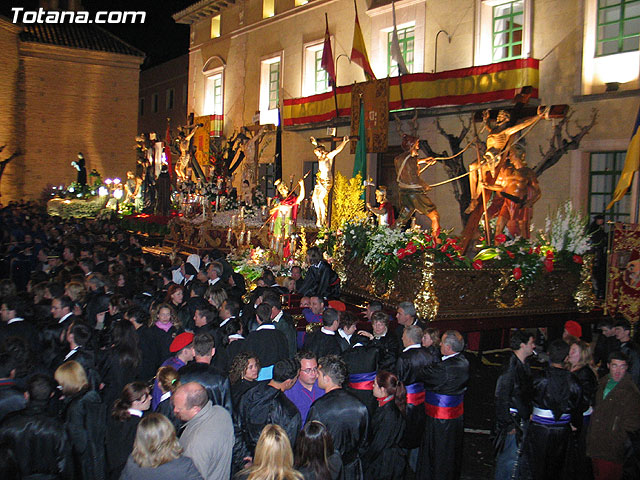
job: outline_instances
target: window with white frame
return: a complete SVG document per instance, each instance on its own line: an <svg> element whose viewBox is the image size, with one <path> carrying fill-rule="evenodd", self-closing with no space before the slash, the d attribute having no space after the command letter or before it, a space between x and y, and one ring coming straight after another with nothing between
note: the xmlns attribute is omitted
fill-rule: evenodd
<svg viewBox="0 0 640 480"><path fill-rule="evenodd" d="M223 115L223 73L222 69L217 69L205 73L205 89L204 112L205 115Z"/></svg>
<svg viewBox="0 0 640 480"><path fill-rule="evenodd" d="M305 45L304 50L304 64L303 87L303 96L307 96L326 92L330 90L327 72L321 67L324 45L324 41L320 41Z"/></svg>
<svg viewBox="0 0 640 480"><path fill-rule="evenodd" d="M414 61L415 35L415 27L414 23L409 25L397 27L398 42L404 61L409 73L413 73ZM393 30L388 32L387 46L387 76L398 76L398 68L397 63L392 58L392 46Z"/></svg>
<svg viewBox="0 0 640 480"><path fill-rule="evenodd" d="M477 0L479 4L476 19L478 28L476 29L475 64L480 65L500 62L522 58L528 58L531 54L532 12L532 0Z"/></svg>
<svg viewBox="0 0 640 480"><path fill-rule="evenodd" d="M628 222L630 218L631 204L631 190L629 190L621 200L615 203L611 210L605 210L611 200L624 166L626 151L609 151L607 152L594 152L590 154L589 209L589 214L590 218L599 214L605 215L606 220L622 222Z"/></svg>
<svg viewBox="0 0 640 480"><path fill-rule="evenodd" d="M281 78L281 55L263 60L261 64L260 97L260 124L278 124L278 112Z"/></svg>

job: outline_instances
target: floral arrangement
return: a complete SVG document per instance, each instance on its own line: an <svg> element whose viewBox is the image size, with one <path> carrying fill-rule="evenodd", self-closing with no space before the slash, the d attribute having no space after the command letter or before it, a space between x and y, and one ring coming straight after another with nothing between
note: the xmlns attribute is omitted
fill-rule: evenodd
<svg viewBox="0 0 640 480"><path fill-rule="evenodd" d="M571 202L567 202L557 210L553 218L546 217L545 230L538 233L538 241L534 244L527 239L520 237L509 239L503 233L496 235L495 240L496 245L490 247L486 245L475 257L472 266L477 269L483 269L485 262L491 261L491 267L512 269L511 279L524 284L531 284L541 272L552 272L557 264L571 270L578 270L583 262L582 255L586 253L590 247L589 237L586 233L587 218L574 209Z"/></svg>
<svg viewBox="0 0 640 480"><path fill-rule="evenodd" d="M273 251L257 247L238 252L227 255L227 259L232 265L235 272L240 273L251 282L254 282L263 275L265 269L271 270L275 276L290 276L292 267L297 264L293 259L281 264Z"/></svg>

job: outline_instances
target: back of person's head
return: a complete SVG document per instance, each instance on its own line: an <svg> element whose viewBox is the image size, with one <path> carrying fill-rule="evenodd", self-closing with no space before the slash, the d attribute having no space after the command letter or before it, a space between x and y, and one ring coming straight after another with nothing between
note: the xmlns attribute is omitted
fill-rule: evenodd
<svg viewBox="0 0 640 480"><path fill-rule="evenodd" d="M307 255L308 263L311 265L315 265L324 259L321 252L319 248L317 247L312 247L307 250Z"/></svg>
<svg viewBox="0 0 640 480"><path fill-rule="evenodd" d="M132 458L141 468L155 468L176 459L180 457L183 451L177 439L175 429L173 425L164 415L157 413L150 413L142 418L138 425L132 452Z"/></svg>
<svg viewBox="0 0 640 480"><path fill-rule="evenodd" d="M376 381L379 386L385 389L388 395L394 395L394 400L396 405L404 416L406 412L407 399L406 395L407 393L404 385L395 374L388 371L380 370L376 376Z"/></svg>
<svg viewBox="0 0 640 480"><path fill-rule="evenodd" d="M315 420L306 423L304 427L297 437L295 445L295 467L299 469L303 467L310 469L315 473L315 478L322 479L331 477L328 461L328 457L334 453L334 447L331 435L324 424Z"/></svg>
<svg viewBox="0 0 640 480"><path fill-rule="evenodd" d="M344 330L345 328L349 328L357 324L357 320L353 314L347 311L343 311L345 312L339 312L339 327Z"/></svg>
<svg viewBox="0 0 640 480"><path fill-rule="evenodd" d="M411 344L420 344L423 334L423 330L419 326L415 325L410 325L404 328L404 333L411 342Z"/></svg>
<svg viewBox="0 0 640 480"><path fill-rule="evenodd" d="M512 333L510 340L510 350L516 351L520 349L522 344L526 345L531 337L535 338L535 334L529 330L523 329L518 329Z"/></svg>
<svg viewBox="0 0 640 480"><path fill-rule="evenodd" d="M346 379L347 375L347 367L343 359L337 355L327 355L319 359L319 368L323 374L329 377L335 385L342 386Z"/></svg>
<svg viewBox="0 0 640 480"><path fill-rule="evenodd" d="M201 409L205 407L209 399L206 389L199 383L195 382L192 382L181 385L179 388L184 390L186 394L185 397L185 409L188 410L192 409L194 407L198 407Z"/></svg>
<svg viewBox="0 0 640 480"><path fill-rule="evenodd" d="M405 314L410 316L414 318L416 317L416 310L414 304L411 302L405 301L398 303L398 308L401 308L404 312Z"/></svg>
<svg viewBox="0 0 640 480"><path fill-rule="evenodd" d="M200 298L204 297L204 295L208 287L208 284L200 281L196 279L191 282L190 287L191 292L193 297L194 296Z"/></svg>
<svg viewBox="0 0 640 480"><path fill-rule="evenodd" d="M147 395L149 394L149 389L147 385L142 382L133 382L124 386L119 398L114 403L111 413L112 417L118 420L123 421L130 417L132 415L127 410L132 407L133 402L141 400Z"/></svg>
<svg viewBox="0 0 640 480"><path fill-rule="evenodd" d="M279 293L273 289L266 289L263 295L263 303L267 303L270 307L274 307L278 310L282 310L282 306L281 297Z"/></svg>
<svg viewBox="0 0 640 480"><path fill-rule="evenodd" d="M456 330L448 330L443 336L443 343L451 348L453 352L458 353L463 351L465 343L464 339L460 333Z"/></svg>
<svg viewBox="0 0 640 480"><path fill-rule="evenodd" d="M196 355L202 357L209 356L215 346L215 342L214 338L211 334L205 333L199 333L194 336L192 344Z"/></svg>
<svg viewBox="0 0 640 480"><path fill-rule="evenodd" d="M158 369L156 376L159 386L163 392L174 392L180 385L180 376L178 371L174 368L170 366L163 366Z"/></svg>
<svg viewBox="0 0 640 480"><path fill-rule="evenodd" d="M29 402L46 403L51 397L55 389L55 383L52 378L47 375L41 374L35 374L30 377L27 383L27 391L29 395Z"/></svg>
<svg viewBox="0 0 640 480"><path fill-rule="evenodd" d="M233 299L229 298L225 301L225 307L228 313L232 316L238 316L240 312L240 306L239 302Z"/></svg>
<svg viewBox="0 0 640 480"><path fill-rule="evenodd" d="M562 364L565 360L569 353L570 347L564 340L560 339L556 339L549 344L548 351L549 358L551 363L558 364Z"/></svg>
<svg viewBox="0 0 640 480"><path fill-rule="evenodd" d="M268 424L263 429L256 445L253 465L249 470L249 474L248 479L280 479L284 480L295 479L303 479L302 475L293 469L293 454L288 436L281 426L274 424Z"/></svg>
<svg viewBox="0 0 640 480"><path fill-rule="evenodd" d="M379 311L381 311L383 306L381 302L375 300L368 303L369 310L373 313Z"/></svg>
<svg viewBox="0 0 640 480"><path fill-rule="evenodd" d="M8 353L0 353L0 378L8 378L11 376L11 372L15 370L15 362L12 356Z"/></svg>
<svg viewBox="0 0 640 480"><path fill-rule="evenodd" d="M300 368L299 363L295 359L289 358L278 361L274 366L273 371L273 380L276 382L281 383L291 379L295 379L297 376Z"/></svg>
<svg viewBox="0 0 640 480"><path fill-rule="evenodd" d="M26 313L26 305L23 299L16 295L11 295L1 299L1 303L5 305L9 311L15 310L17 317L24 317Z"/></svg>
<svg viewBox="0 0 640 480"><path fill-rule="evenodd" d="M139 325L143 325L149 322L148 321L149 315L143 309L138 306L133 306L125 311L124 318L130 321L134 320Z"/></svg>
<svg viewBox="0 0 640 480"><path fill-rule="evenodd" d="M57 368L54 374L54 378L62 388L62 392L65 396L74 395L83 391L89 388L89 384L86 372L85 371L81 364L75 361L67 361Z"/></svg>
<svg viewBox="0 0 640 480"><path fill-rule="evenodd" d="M271 320L271 306L264 303L261 303L256 309L256 314L262 323L270 322Z"/></svg>
<svg viewBox="0 0 640 480"><path fill-rule="evenodd" d="M236 334L242 334L243 330L242 322L238 319L231 319L222 327L222 331L224 336L223 340L228 343L228 336Z"/></svg>
<svg viewBox="0 0 640 480"><path fill-rule="evenodd" d="M80 346L87 347L90 345L90 341L92 336L92 328L86 324L79 321L75 321L70 328L70 332L73 336L75 343Z"/></svg>
<svg viewBox="0 0 640 480"><path fill-rule="evenodd" d="M262 276L265 283L268 287L272 286L276 283L276 279L275 276L271 270L265 269Z"/></svg>
<svg viewBox="0 0 640 480"><path fill-rule="evenodd" d="M325 309L322 315L322 323L324 327L331 327L335 322L339 320L339 316L337 311L335 309L331 308L326 308L328 309Z"/></svg>

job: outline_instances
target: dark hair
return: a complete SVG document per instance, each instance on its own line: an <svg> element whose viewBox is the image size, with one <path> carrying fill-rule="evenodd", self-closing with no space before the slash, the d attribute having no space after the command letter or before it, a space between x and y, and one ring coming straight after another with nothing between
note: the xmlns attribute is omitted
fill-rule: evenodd
<svg viewBox="0 0 640 480"><path fill-rule="evenodd" d="M200 281L198 280L193 280L190 284L190 288L193 293L194 293L196 297L203 297L208 287L208 284Z"/></svg>
<svg viewBox="0 0 640 480"><path fill-rule="evenodd" d="M322 323L324 327L331 327L334 323L334 322L338 320L338 313L335 309L331 308L326 308L328 309L325 309L322 315Z"/></svg>
<svg viewBox="0 0 640 480"><path fill-rule="evenodd" d="M339 327L343 329L346 328L350 327L357 324L357 320L353 314L347 311L343 311L345 312L339 312Z"/></svg>
<svg viewBox="0 0 640 480"><path fill-rule="evenodd" d="M207 325L212 323L216 318L217 316L217 312L212 309L216 307L214 307L207 303L207 305L201 307L199 306L195 309L199 311L200 316L205 317L206 323Z"/></svg>
<svg viewBox="0 0 640 480"><path fill-rule="evenodd" d="M312 247L307 250L307 258L308 260L310 265L315 265L323 260L323 257L321 252L319 248L317 247Z"/></svg>
<svg viewBox="0 0 640 480"><path fill-rule="evenodd" d="M395 403L403 416L406 415L407 395L406 389L403 383L399 381L397 376L391 372L382 370L377 373L376 380L378 385L386 390L389 395L393 395Z"/></svg>
<svg viewBox="0 0 640 480"><path fill-rule="evenodd" d="M90 342L92 334L92 330L90 326L80 321L74 321L70 328L70 332L74 338L74 342L79 346L88 346Z"/></svg>
<svg viewBox="0 0 640 480"><path fill-rule="evenodd" d="M240 306L238 301L228 298L225 301L225 308L231 316L236 316L239 314L240 310Z"/></svg>
<svg viewBox="0 0 640 480"><path fill-rule="evenodd" d="M145 394L149 395L149 389L147 385L142 382L133 382L124 386L120 396L114 403L111 414L113 418L120 421L124 421L132 415L127 410L132 407L133 402L142 399Z"/></svg>
<svg viewBox="0 0 640 480"><path fill-rule="evenodd" d="M210 334L206 333L199 333L194 336L192 345L197 356L205 356L210 355L213 348L215 348L215 341L214 337Z"/></svg>
<svg viewBox="0 0 640 480"><path fill-rule="evenodd" d="M73 307L73 301L66 295L60 295L62 296L58 296L54 297L55 300L59 300L60 302L61 308L67 308L71 310Z"/></svg>
<svg viewBox="0 0 640 480"><path fill-rule="evenodd" d="M142 325L147 325L149 316L141 307L135 306L126 310L124 314L124 318L128 320L135 319L136 323Z"/></svg>
<svg viewBox="0 0 640 480"><path fill-rule="evenodd" d="M343 359L337 355L327 355L319 359L319 369L332 380L334 384L341 386L345 381L347 377L347 368Z"/></svg>
<svg viewBox="0 0 640 480"><path fill-rule="evenodd" d="M383 306L382 307L382 303L378 301L370 301L368 305L370 311L374 312L381 311Z"/></svg>
<svg viewBox="0 0 640 480"><path fill-rule="evenodd" d="M134 325L128 321L122 320L114 323L112 331L113 350L119 359L119 367L126 371L136 370L141 362L141 352L138 346L138 338Z"/></svg>
<svg viewBox="0 0 640 480"><path fill-rule="evenodd" d="M242 322L238 319L232 318L222 327L223 337L223 343L228 346L229 341L228 336L238 333L239 331L243 331L243 327Z"/></svg>
<svg viewBox="0 0 640 480"><path fill-rule="evenodd" d="M11 295L1 299L2 304L6 305L7 309L11 311L11 310L15 310L17 316L22 317L25 315L25 309L26 305L23 299L15 295Z"/></svg>
<svg viewBox="0 0 640 480"><path fill-rule="evenodd" d="M271 321L271 306L266 304L267 303L261 303L256 309L256 314L263 324Z"/></svg>
<svg viewBox="0 0 640 480"><path fill-rule="evenodd" d="M289 358L278 361L274 366L273 371L273 380L280 383L290 379L294 379L298 374L300 367L299 363L296 360Z"/></svg>
<svg viewBox="0 0 640 480"><path fill-rule="evenodd" d="M56 387L55 381L49 376L42 374L35 374L30 377L27 383L27 391L29 394L29 402L47 402L50 398Z"/></svg>
<svg viewBox="0 0 640 480"><path fill-rule="evenodd" d="M629 357L623 351L619 350L615 350L610 353L608 357L607 363L609 363L613 360L617 360L624 361L628 364L629 364Z"/></svg>
<svg viewBox="0 0 640 480"><path fill-rule="evenodd" d="M131 305L131 301L124 296L119 294L114 294L116 295L111 296L109 300L109 305L116 308L118 312L123 312L128 309Z"/></svg>
<svg viewBox="0 0 640 480"><path fill-rule="evenodd" d="M604 327L611 328L615 327L615 322L613 318L609 317L605 317L599 321L597 325L597 328L601 329Z"/></svg>
<svg viewBox="0 0 640 480"><path fill-rule="evenodd" d="M296 469L307 468L315 473L315 478L322 479L327 479L332 477L328 462L328 457L334 453L334 447L332 437L326 426L317 420L307 422L302 430L298 435L295 445L295 461L294 466Z"/></svg>
<svg viewBox="0 0 640 480"><path fill-rule="evenodd" d="M250 360L255 359L258 369L260 368L258 356L252 352L248 351L238 353L234 358L229 369L229 378L230 384L234 384L241 380L248 365Z"/></svg>
<svg viewBox="0 0 640 480"><path fill-rule="evenodd" d="M531 337L535 338L535 334L528 330L522 329L518 329L512 333L510 340L510 350L516 351L520 349L521 343L526 345Z"/></svg>
<svg viewBox="0 0 640 480"><path fill-rule="evenodd" d="M316 360L317 362L317 355L313 352L309 350L301 350L296 353L295 359L299 362L300 364L302 360Z"/></svg>
<svg viewBox="0 0 640 480"><path fill-rule="evenodd" d="M279 310L283 309L282 308L281 295L273 289L266 289L263 295L263 303L265 303L272 307L274 307Z"/></svg>
<svg viewBox="0 0 640 480"><path fill-rule="evenodd" d="M276 283L276 279L275 276L271 270L265 269L263 272L262 278L267 285L267 287L270 287Z"/></svg>
<svg viewBox="0 0 640 480"><path fill-rule="evenodd" d="M566 342L561 339L556 339L549 344L548 351L550 362L557 364L563 363L569 353L570 347Z"/></svg>
<svg viewBox="0 0 640 480"><path fill-rule="evenodd" d="M631 327L630 322L626 319L622 317L617 317L615 320L615 327L621 327L626 331L630 331Z"/></svg>

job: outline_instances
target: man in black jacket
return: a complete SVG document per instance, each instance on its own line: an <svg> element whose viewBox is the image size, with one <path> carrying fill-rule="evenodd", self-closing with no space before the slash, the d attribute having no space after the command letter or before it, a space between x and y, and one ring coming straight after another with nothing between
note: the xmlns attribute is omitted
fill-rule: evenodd
<svg viewBox="0 0 640 480"><path fill-rule="evenodd" d="M289 313L283 312L280 294L272 288L265 291L263 298L263 303L271 306L271 320L274 324L277 330L281 331L286 336L289 358L293 358L295 356L297 349L297 335L293 319Z"/></svg>
<svg viewBox="0 0 640 480"><path fill-rule="evenodd" d="M249 334L243 346L244 351L253 352L258 356L261 368L258 380L268 380L272 378L272 373L274 365L279 361L288 358L288 350L285 336L281 331L277 330L275 326L271 321L271 306L263 303L256 308L256 319L259 324L258 328Z"/></svg>
<svg viewBox="0 0 640 480"><path fill-rule="evenodd" d="M0 421L9 413L23 409L25 405L25 400L23 394L16 386L12 378L15 376L15 360L7 352L0 354Z"/></svg>
<svg viewBox="0 0 640 480"><path fill-rule="evenodd" d="M295 444L295 440L302 426L300 413L295 405L287 397L284 392L290 389L296 382L299 371L299 363L293 359L285 359L276 363L273 370L273 378L269 381L262 382L244 394L240 401L237 417L236 434L237 440L243 447L244 456L249 456L253 457L256 444L265 425L270 424L276 424L282 427L288 435L291 444Z"/></svg>
<svg viewBox="0 0 640 480"><path fill-rule="evenodd" d="M464 429L463 402L469 376L469 363L462 352L464 348L464 339L458 331L450 330L443 335L441 342L442 361L434 363L423 369L418 378L425 385L425 409L427 414L424 433L420 449L417 476L418 480L455 480L460 478L462 459L462 445Z"/></svg>
<svg viewBox="0 0 640 480"><path fill-rule="evenodd" d="M389 331L388 327L389 321L389 317L384 311L376 311L371 317L372 333L362 330L358 331L358 334L364 336L370 340L370 346L377 348L379 352L380 369L394 372L398 356L400 352L400 343L398 337Z"/></svg>
<svg viewBox="0 0 640 480"><path fill-rule="evenodd" d="M25 409L11 413L0 423L0 442L6 442L14 452L18 461L22 478L43 478L69 479L73 477L73 462L71 454L71 445L62 422L54 416L47 414L47 404L55 389L55 384L51 378L41 374L36 374L28 381L28 389L24 396L29 399Z"/></svg>
<svg viewBox="0 0 640 480"><path fill-rule="evenodd" d="M629 321L623 318L619 318L616 322L615 327L615 334L616 338L620 343L620 349L628 358L628 374L632 379L638 388L640 389L640 347L630 338L631 328Z"/></svg>
<svg viewBox="0 0 640 480"><path fill-rule="evenodd" d="M19 296L9 296L2 299L0 312L2 321L0 328L0 341L11 336L16 336L25 340L33 352L39 352L38 339L38 334L35 328L30 321L25 319L25 303Z"/></svg>
<svg viewBox="0 0 640 480"><path fill-rule="evenodd" d="M531 397L532 393L531 372L526 359L532 355L535 348L535 334L524 330L517 330L511 336L510 345L512 352L496 384L495 394L496 404L496 418L495 433L498 437L496 457L496 480L506 480L512 478L517 459L518 448L521 444L522 438L531 413Z"/></svg>
<svg viewBox="0 0 640 480"><path fill-rule="evenodd" d="M321 329L311 334L306 335L303 348L316 354L317 359L327 355L340 355L341 351L337 336L337 332L339 324L339 319L338 312L333 308L326 308L323 313Z"/></svg>
<svg viewBox="0 0 640 480"><path fill-rule="evenodd" d="M213 336L207 333L202 333L194 336L192 344L195 352L195 359L179 369L181 383L197 382L205 388L210 399L213 405L219 405L223 407L232 415L232 405L230 393L230 386L228 378L221 372L211 365L213 358L216 354L215 342Z"/></svg>
<svg viewBox="0 0 640 480"><path fill-rule="evenodd" d="M332 436L335 448L342 456L344 480L354 480L362 478L362 469L360 454L366 445L369 425L369 416L365 405L352 395L342 388L347 376L347 367L343 360L335 355L330 355L320 359L318 385L327 392L312 404L307 417L307 423L317 420L324 424Z"/></svg>

